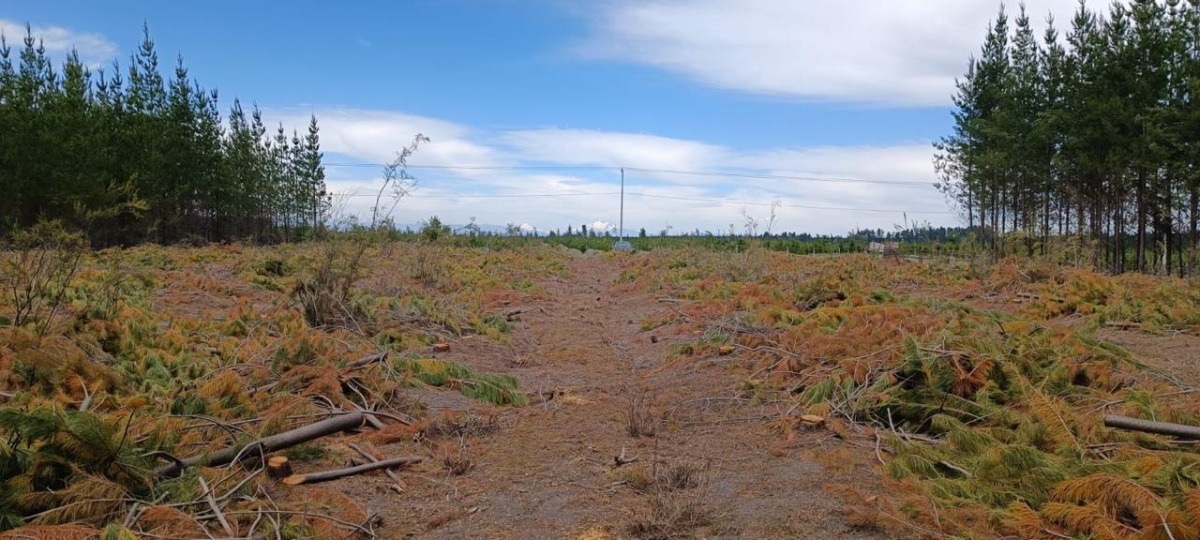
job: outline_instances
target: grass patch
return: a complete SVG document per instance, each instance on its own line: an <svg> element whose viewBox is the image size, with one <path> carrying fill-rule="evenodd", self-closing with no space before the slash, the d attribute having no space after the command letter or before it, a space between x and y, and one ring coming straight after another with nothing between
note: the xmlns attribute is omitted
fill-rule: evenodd
<svg viewBox="0 0 1200 540"><path fill-rule="evenodd" d="M397 359L394 364L396 369L413 377L425 384L434 387L454 389L467 397L496 405L522 406L528 402L528 397L519 390L519 383L515 377L504 374L478 373L465 364L436 359Z"/></svg>

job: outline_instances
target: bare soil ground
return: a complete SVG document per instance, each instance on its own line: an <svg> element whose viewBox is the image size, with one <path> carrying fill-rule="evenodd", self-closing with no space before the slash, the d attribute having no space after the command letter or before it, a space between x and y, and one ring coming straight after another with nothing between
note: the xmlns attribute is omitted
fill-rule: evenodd
<svg viewBox="0 0 1200 540"><path fill-rule="evenodd" d="M906 536L900 531L858 530L845 524L844 502L826 488L845 483L867 493L880 491L879 468L870 451L854 448L827 429L815 428L786 439L774 425L781 411L741 395L737 355L672 362L670 344L689 338L668 327L643 332L642 319L667 308L642 292L614 283L620 264L584 255L572 261L568 277L543 283L551 299L522 305L513 346L502 346L476 336L463 339L442 356L484 371L515 374L527 391L543 393L548 399L522 407L491 411L452 392L420 392L435 418L443 411L466 411L483 420L481 426L437 440L405 441L377 447L384 455L433 454L465 460L472 468L457 476L437 458L401 473L400 491L382 473L344 479L328 485L380 514L384 538L892 538ZM650 413L654 436L630 436L629 414ZM614 461L622 453L634 462L618 466ZM355 454L337 451L344 460Z"/></svg>

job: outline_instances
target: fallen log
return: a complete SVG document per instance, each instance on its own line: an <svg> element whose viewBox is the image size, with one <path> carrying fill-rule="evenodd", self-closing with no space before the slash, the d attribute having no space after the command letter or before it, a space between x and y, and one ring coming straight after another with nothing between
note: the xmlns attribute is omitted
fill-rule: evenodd
<svg viewBox="0 0 1200 540"><path fill-rule="evenodd" d="M1190 439L1200 439L1200 427L1126 417L1122 416L1111 415L1104 417L1104 423L1106 427L1157 434Z"/></svg>
<svg viewBox="0 0 1200 540"><path fill-rule="evenodd" d="M232 446L213 453L194 456L174 461L155 470L155 475L161 477L176 477L190 466L216 466L228 464L233 461L246 449L256 447L264 454L291 447L329 435L361 427L365 420L365 414L359 410L349 413L331 417L321 421L254 441L243 447Z"/></svg>
<svg viewBox="0 0 1200 540"><path fill-rule="evenodd" d="M284 479L283 483L289 485L295 485L308 484L329 481L370 471L421 462L425 458L418 456L409 456L382 460L347 468L303 474L295 474Z"/></svg>

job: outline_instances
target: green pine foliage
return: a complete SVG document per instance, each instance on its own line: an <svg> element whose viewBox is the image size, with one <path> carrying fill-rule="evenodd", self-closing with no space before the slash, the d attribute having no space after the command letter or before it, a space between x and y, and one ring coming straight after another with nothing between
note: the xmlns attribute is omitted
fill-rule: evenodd
<svg viewBox="0 0 1200 540"><path fill-rule="evenodd" d="M1128 271L1193 274L1200 269L1200 177L1194 173L1200 163L1200 111L1195 102L1200 82L1200 2L1178 0L1137 0L1112 3L1107 13L1096 12L1081 3L1063 37L1052 17L1042 38L1035 36L1023 4L1011 24L1003 7L988 32L979 56L973 57L954 94L954 131L937 142L935 164L941 176L939 186L961 210L969 225L996 254L1055 254L1076 264L1088 264L1118 272Z"/></svg>
<svg viewBox="0 0 1200 540"><path fill-rule="evenodd" d="M24 38L14 50L7 35L0 42L0 184L6 187L0 204L0 236L47 219L60 220L70 229L86 230L94 246L154 242L253 240L263 242L297 240L319 232L329 210L317 119L312 117L306 135L294 133L289 141L282 124L271 138L256 107L247 112L235 98L226 125L218 108L218 96L191 78L181 57L165 75L148 31L125 70L117 63L110 69L91 70L72 52L57 66L28 26Z"/></svg>
<svg viewBox="0 0 1200 540"><path fill-rule="evenodd" d="M519 390L519 382L512 375L480 373L463 364L434 359L425 359L409 360L405 359L396 361L397 369L410 375L425 385L457 389L463 396L497 405L507 405L520 406L527 403L527 396Z"/></svg>

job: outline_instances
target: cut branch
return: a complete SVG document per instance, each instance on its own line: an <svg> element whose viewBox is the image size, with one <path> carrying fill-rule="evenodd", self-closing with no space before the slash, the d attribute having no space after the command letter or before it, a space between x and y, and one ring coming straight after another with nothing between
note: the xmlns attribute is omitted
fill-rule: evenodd
<svg viewBox="0 0 1200 540"><path fill-rule="evenodd" d="M1110 415L1104 418L1104 424L1108 427L1133 431L1157 434L1189 439L1200 440L1200 427L1163 422L1153 421L1121 416Z"/></svg>
<svg viewBox="0 0 1200 540"><path fill-rule="evenodd" d="M349 363L344 369L344 371L350 371L362 368L374 363L386 361L388 357L388 352L383 352L367 356Z"/></svg>
<svg viewBox="0 0 1200 540"><path fill-rule="evenodd" d="M417 456L408 456L383 460L347 468L304 474L298 474L285 478L282 482L288 485L294 485L309 484L333 480L376 470L421 462L425 458Z"/></svg>
<svg viewBox="0 0 1200 540"><path fill-rule="evenodd" d="M218 466L227 464L235 460L242 450L247 447L256 446L265 454L294 446L333 434L361 427L364 421L364 415L360 410L328 418L321 421L254 441L243 447L228 447L218 452L189 457L161 467L154 472L158 477L176 477L188 467L197 466Z"/></svg>
<svg viewBox="0 0 1200 540"><path fill-rule="evenodd" d="M378 463L380 460L374 455L366 451L362 448L354 443L349 443L348 447L355 451L372 463ZM401 479L396 472L389 468L385 468L384 471L390 478L398 484L402 483Z"/></svg>

